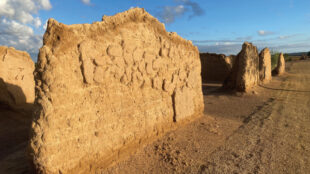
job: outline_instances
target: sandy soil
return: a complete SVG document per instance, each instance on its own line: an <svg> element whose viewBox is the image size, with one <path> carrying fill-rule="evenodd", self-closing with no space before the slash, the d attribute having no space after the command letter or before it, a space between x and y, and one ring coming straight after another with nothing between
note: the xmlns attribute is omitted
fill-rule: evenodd
<svg viewBox="0 0 310 174"><path fill-rule="evenodd" d="M310 172L310 61L299 61L288 64L288 73L281 77L273 78L272 82L255 88L250 94L232 93L219 90L219 84L204 84L205 112L204 116L183 127L169 133L163 137L139 150L125 160L107 169L98 170L98 173L179 173L305 173ZM0 106L0 173L31 173L25 155L30 123L29 115L12 111Z"/></svg>

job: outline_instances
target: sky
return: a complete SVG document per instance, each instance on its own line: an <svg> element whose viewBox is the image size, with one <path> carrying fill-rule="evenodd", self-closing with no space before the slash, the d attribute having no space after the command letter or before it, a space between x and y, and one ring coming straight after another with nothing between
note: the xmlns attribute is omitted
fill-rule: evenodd
<svg viewBox="0 0 310 174"><path fill-rule="evenodd" d="M46 28L46 23L49 18L53 18L62 23L67 24L72 24L91 23L96 21L100 21L103 15L111 16L117 13L122 12L134 7L144 8L145 10L165 24L167 31L172 32L176 32L185 39L190 40L199 48L200 52L222 53L227 55L232 54L236 54L241 50L241 46L244 41L251 42L260 49L268 47L274 52L291 52L310 51L310 0L0 0L0 45L12 46L17 49L27 51L36 62L39 49L42 45L42 38Z"/></svg>

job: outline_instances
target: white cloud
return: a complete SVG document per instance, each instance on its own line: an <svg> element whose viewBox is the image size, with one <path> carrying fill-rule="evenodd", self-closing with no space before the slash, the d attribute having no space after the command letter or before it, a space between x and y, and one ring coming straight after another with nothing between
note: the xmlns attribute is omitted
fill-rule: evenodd
<svg viewBox="0 0 310 174"><path fill-rule="evenodd" d="M33 34L33 30L32 28L25 25L19 23L15 21L9 21L5 19L2 19L0 22L0 31L1 35L10 35L14 34L15 35L31 35Z"/></svg>
<svg viewBox="0 0 310 174"><path fill-rule="evenodd" d="M36 17L34 20L34 26L37 28L41 26L42 24L42 23L39 17Z"/></svg>
<svg viewBox="0 0 310 174"><path fill-rule="evenodd" d="M9 21L3 18L0 22L0 45L3 45L12 46L20 50L24 50L30 53L30 54L34 54L38 52L38 50L42 45L42 36L40 35L35 35L33 30L30 26L24 25L15 21Z"/></svg>
<svg viewBox="0 0 310 174"><path fill-rule="evenodd" d="M270 48L272 50L279 52L284 52L288 53L293 52L304 52L309 51L310 45L309 41L308 43L309 38L306 38L302 40L297 40L290 42L285 42L285 44L283 44L283 39L293 38L299 36L303 36L304 38L304 35L300 34L292 34L292 35L273 37L274 38L269 38L262 40L255 40L251 39L250 42L251 42L260 50L266 47ZM194 40L193 43L199 48L200 52L210 52L220 54L224 54L228 55L233 54L237 54L240 52L243 41L238 38L234 39L236 40Z"/></svg>
<svg viewBox="0 0 310 174"><path fill-rule="evenodd" d="M264 36L275 34L274 32L262 30L260 30L256 32L259 34L257 35Z"/></svg>
<svg viewBox="0 0 310 174"><path fill-rule="evenodd" d="M297 52L308 52L309 50L310 44L306 41L302 42L301 42L285 44L278 45L278 44L275 46L270 46L270 49L273 50L274 50L278 52L284 52L288 53Z"/></svg>
<svg viewBox="0 0 310 174"><path fill-rule="evenodd" d="M39 0L40 3L42 8L45 10L48 10L52 8L52 6L49 0Z"/></svg>
<svg viewBox="0 0 310 174"><path fill-rule="evenodd" d="M205 12L203 8L197 3L190 0L179 0L179 1L184 3L184 5L189 7L191 9L192 13L189 17L189 19L190 19L196 16L201 16L205 14Z"/></svg>
<svg viewBox="0 0 310 174"><path fill-rule="evenodd" d="M39 10L48 10L52 8L50 0L0 0L0 45L12 46L17 49L27 51L31 55L33 59L36 59L36 54L38 53L39 49L42 45L42 34L35 34L33 28L38 28L42 26L42 22L38 14Z"/></svg>
<svg viewBox="0 0 310 174"><path fill-rule="evenodd" d="M161 13L161 17L165 23L171 23L175 21L175 18L184 14L186 9L185 9L183 5L180 5L176 6L166 6L164 7L162 12Z"/></svg>
<svg viewBox="0 0 310 174"><path fill-rule="evenodd" d="M230 55L234 54L234 55L241 51L242 43L230 43L228 44L216 43L213 45L197 45L200 52L205 52L221 54Z"/></svg>
<svg viewBox="0 0 310 174"><path fill-rule="evenodd" d="M182 5L179 5L174 8L176 14L180 14L184 13L185 9L186 8Z"/></svg>
<svg viewBox="0 0 310 174"><path fill-rule="evenodd" d="M234 39L227 39L211 40L193 40L191 41L195 44L205 44L214 45L212 44L219 45L229 45L236 44L236 43L240 44L246 41L253 41L252 36L246 36L244 37L238 37Z"/></svg>
<svg viewBox="0 0 310 174"><path fill-rule="evenodd" d="M205 12L198 3L194 2L193 2L190 0L175 0L176 3L178 3L174 6L164 6L163 9L161 9L159 16L164 22L165 23L170 23L174 22L176 17L182 16L186 13L188 12L192 13L190 14L188 19L192 19L193 17L200 16L204 15Z"/></svg>
<svg viewBox="0 0 310 174"><path fill-rule="evenodd" d="M90 0L81 0L84 4L89 5L91 4Z"/></svg>
<svg viewBox="0 0 310 174"><path fill-rule="evenodd" d="M279 36L279 39L284 39L288 38L288 36Z"/></svg>
<svg viewBox="0 0 310 174"><path fill-rule="evenodd" d="M299 36L303 35L301 34L294 34L290 35L283 35L278 37L278 39L282 40L285 39L293 38Z"/></svg>
<svg viewBox="0 0 310 174"><path fill-rule="evenodd" d="M38 13L39 10L48 10L52 8L52 7L49 0L1 0L0 7L0 17L3 17L23 23L23 24L32 23L36 20L33 16L33 15Z"/></svg>
<svg viewBox="0 0 310 174"><path fill-rule="evenodd" d="M43 24L43 29L46 30L47 28L48 20L46 20L44 26Z"/></svg>
<svg viewBox="0 0 310 174"><path fill-rule="evenodd" d="M224 42L223 45L232 45L236 43L233 42Z"/></svg>

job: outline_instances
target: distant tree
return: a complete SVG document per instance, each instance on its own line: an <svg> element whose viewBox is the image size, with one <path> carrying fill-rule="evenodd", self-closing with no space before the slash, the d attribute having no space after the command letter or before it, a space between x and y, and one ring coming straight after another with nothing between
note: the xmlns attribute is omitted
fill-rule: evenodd
<svg viewBox="0 0 310 174"><path fill-rule="evenodd" d="M310 50L307 55L309 58L310 56Z"/></svg>

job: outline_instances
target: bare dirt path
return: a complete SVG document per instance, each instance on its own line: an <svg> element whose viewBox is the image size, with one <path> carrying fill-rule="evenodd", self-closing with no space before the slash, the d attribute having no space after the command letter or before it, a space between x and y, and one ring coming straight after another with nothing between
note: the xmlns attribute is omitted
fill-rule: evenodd
<svg viewBox="0 0 310 174"><path fill-rule="evenodd" d="M97 173L217 173L310 173L310 62L308 61L289 63L288 73L279 78L274 78L272 82L266 85L263 85L254 90L255 95L249 95L241 96L214 92L213 86L209 86L211 93L204 96L206 105L205 116L186 126L168 134L159 140L147 146L128 159L106 170L102 170Z"/></svg>
<svg viewBox="0 0 310 174"><path fill-rule="evenodd" d="M275 101L270 104L265 106L262 110L253 115L248 119L248 123L244 125L228 138L224 145L219 148L205 159L205 164L200 168L200 173L310 173L310 61L304 61L291 64L289 73L280 88L275 89L267 87L268 89L276 91Z"/></svg>

